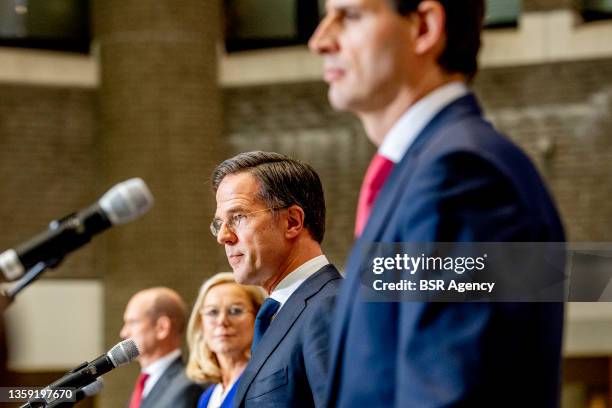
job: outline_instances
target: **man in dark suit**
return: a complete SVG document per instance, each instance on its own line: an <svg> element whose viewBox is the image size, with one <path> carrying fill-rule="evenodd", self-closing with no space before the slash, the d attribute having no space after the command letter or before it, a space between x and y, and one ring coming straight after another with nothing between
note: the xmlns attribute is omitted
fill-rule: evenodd
<svg viewBox="0 0 612 408"><path fill-rule="evenodd" d="M234 401L234 406L273 407L304 407L323 406L326 381L329 340L328 317L331 313L335 296L341 277L335 267L329 264L320 247L325 232L325 205L322 186L317 174L310 166L277 153L250 152L240 154L221 163L213 172L212 183L216 196L217 208L210 230L223 247L238 283L262 286L270 295L256 316L251 360L242 375Z"/></svg>
<svg viewBox="0 0 612 408"><path fill-rule="evenodd" d="M360 282L362 249L371 243L502 242L564 241L564 234L555 206L534 167L522 152L484 120L475 97L466 86L476 72L483 12L483 0L326 0L327 13L310 40L309 47L324 58L324 79L329 85L328 98L335 109L354 112L362 122L369 138L379 149L366 174L359 201L356 230L357 241L347 263L345 283L338 296L332 336L328 407L489 407L512 406L554 407L559 405L560 367L563 308L561 303L504 303L366 302L361 294L366 293Z"/></svg>
<svg viewBox="0 0 612 408"><path fill-rule="evenodd" d="M124 325L119 335L124 339L131 338L135 340L140 352L138 359L141 369L141 373L136 382L128 408L154 408L177 407L191 408L195 406L203 388L187 379L181 357L181 339L185 328L187 308L179 294L169 288L157 287L143 290L135 294L129 301L124 314Z"/></svg>

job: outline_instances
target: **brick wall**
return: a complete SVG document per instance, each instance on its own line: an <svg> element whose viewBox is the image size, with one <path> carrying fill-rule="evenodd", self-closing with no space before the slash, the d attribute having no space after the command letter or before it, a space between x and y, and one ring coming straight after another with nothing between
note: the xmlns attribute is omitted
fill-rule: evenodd
<svg viewBox="0 0 612 408"><path fill-rule="evenodd" d="M606 198L612 196L612 119L612 59L507 68L484 69L478 76L474 86L490 119L528 152L548 182L560 208L570 240L612 240L612 206ZM350 115L334 113L326 101L326 86L318 81L298 84L259 86L227 89L225 94L226 130L234 152L255 149L276 150L310 162L321 175L325 189L328 211L328 232L324 245L326 251L337 264L342 266L352 239L351 230L360 183L373 149L365 137L358 121Z"/></svg>
<svg viewBox="0 0 612 408"><path fill-rule="evenodd" d="M328 105L326 85L319 83L301 83L235 88L227 88L225 95L225 121L229 144L233 154L243 151L254 150L277 151L310 163L320 175L324 189L327 211L327 220L324 250L332 262L342 266L353 239L354 214L361 181L374 150L373 146L367 141L360 123L352 115L334 112Z"/></svg>
<svg viewBox="0 0 612 408"><path fill-rule="evenodd" d="M93 203L102 186L95 179L95 161L92 156L94 151L94 92L90 90L5 84L0 84L0 173L2 177L0 184L0 224L2 231L0 238L0 249L10 248L45 229L51 220L62 217ZM73 255L49 277L95 277L93 251L90 246Z"/></svg>
<svg viewBox="0 0 612 408"><path fill-rule="evenodd" d="M528 152L547 180L560 208L570 239L577 241L591 240L612 241L612 179L612 59L483 70L474 83L489 118ZM99 157L100 135L96 130L98 91L0 84L0 167L3 177L0 183L0 223L4 232L0 237L0 248L8 248L42 229L48 221L89 204L110 185L100 179L100 169L94 157ZM350 115L333 112L326 101L326 87L320 82L228 88L223 91L224 122L228 153L217 153L208 166L240 151L257 149L279 151L311 163L323 179L328 208L327 235L323 246L332 261L342 267L352 240L352 229L357 195L363 174L374 149L367 141L359 122ZM77 252L51 277L96 277L94 252L91 247ZM169 212L173 199L188 200L191 195L171 188L192 168L181 167L158 186ZM194 202L181 213L195 216L199 207L211 209L214 202L207 185L208 173L189 177L190 187L200 177L202 190L194 194ZM136 366L119 376L125 384L109 383L105 407L126 399ZM107 327L107 339L115 338L121 318L119 307L139 282L118 277L115 282L135 285L122 291L121 298L114 301L115 322ZM193 155L193 138L184 139L178 133L168 145L174 160ZM178 275L175 283L191 301L195 293L195 280L186 281L184 275ZM200 242L184 242L186 246L199 247L212 238L203 227ZM154 230L162 231L167 226L177 237L176 226L165 223ZM201 213L198 223L207 223L210 214ZM127 235L124 239L145 239L149 237ZM157 275L147 278L155 282L163 278ZM180 257L189 257L189 250L184 250ZM182 269L194 264L186 260ZM141 270L141 276L146 277L149 271Z"/></svg>
<svg viewBox="0 0 612 408"><path fill-rule="evenodd" d="M211 236L208 226L214 210L207 181L208 175L223 151L220 91L217 81L216 47L219 28L220 2L195 0L162 0L127 2L118 0L94 1L93 17L100 61L100 87L98 91L98 151L102 177L109 180L138 175L146 180L155 198L155 204L150 213L134 225L109 232L105 237L104 260L98 266L104 271L106 292L105 305L106 347L117 342L125 304L137 290L153 286L169 286L175 288L189 303L194 299L203 280L225 267L224 253ZM137 364L108 376L107 386L115 392L102 394L103 406L119 407L129 398L136 376Z"/></svg>
<svg viewBox="0 0 612 408"><path fill-rule="evenodd" d="M612 206L608 198L612 196L612 92L612 59L606 59L513 68L488 69L482 72L475 84L487 112L492 121L526 150L535 162L548 182L562 214L569 239L575 241L612 241Z"/></svg>
<svg viewBox="0 0 612 408"><path fill-rule="evenodd" d="M612 148L611 137L612 59L482 70L474 84L489 118L528 152L547 180L560 208L570 239L578 241L591 240L612 240L612 205L607 201L612 192ZM78 209L91 202L108 186L98 180L95 161L91 157L97 154L93 131L95 91L2 84L0 88L0 166L4 178L0 186L1 196L5 198L0 206L0 219L5 233L0 238L2 248L9 247L43 228L49 220ZM359 184L374 148L366 141L360 123L350 115L333 112L326 101L326 86L318 82L233 88L224 90L225 129L230 153L217 153L218 161L236 152L253 149L276 150L310 162L323 178L328 208L328 231L324 244L326 251L341 266L352 239L352 225ZM96 276L89 266L93 251L85 249L70 257L55 276ZM204 190L200 199L213 199Z"/></svg>

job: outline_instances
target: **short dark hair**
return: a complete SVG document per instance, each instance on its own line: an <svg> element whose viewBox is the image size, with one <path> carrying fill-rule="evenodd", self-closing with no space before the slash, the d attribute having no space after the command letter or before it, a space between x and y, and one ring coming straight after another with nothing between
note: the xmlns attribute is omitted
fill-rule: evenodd
<svg viewBox="0 0 612 408"><path fill-rule="evenodd" d="M269 208L285 208L295 204L302 208L305 214L304 224L314 240L321 244L325 231L325 216L326 212L323 189L319 176L312 167L307 164L278 153L258 151L252 151L239 154L219 164L212 173L212 186L215 193L222 181L227 175L248 172L258 180L260 185L259 197Z"/></svg>
<svg viewBox="0 0 612 408"><path fill-rule="evenodd" d="M446 15L445 31L446 35L446 46L438 61L441 67L449 73L463 73L470 81L475 75L478 68L477 56L481 45L481 36L484 14L484 0L436 0L444 7ZM415 11L422 0L390 0L392 5L399 14L407 15Z"/></svg>

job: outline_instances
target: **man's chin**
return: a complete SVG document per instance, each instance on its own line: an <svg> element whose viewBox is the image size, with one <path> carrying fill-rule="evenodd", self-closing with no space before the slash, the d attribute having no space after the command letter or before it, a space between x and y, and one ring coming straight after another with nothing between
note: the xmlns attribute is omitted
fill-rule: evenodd
<svg viewBox="0 0 612 408"><path fill-rule="evenodd" d="M331 84L328 91L328 99L330 104L334 110L339 111L349 111L349 104L346 96L342 94L339 90L335 89Z"/></svg>
<svg viewBox="0 0 612 408"><path fill-rule="evenodd" d="M239 269L233 269L233 273L235 281L240 284L245 285L253 285L257 283L253 283L253 277L251 276L246 272Z"/></svg>
<svg viewBox="0 0 612 408"><path fill-rule="evenodd" d="M348 95L345 93L343 93L339 90L335 90L330 87L328 94L328 99L331 106L335 111L342 112L351 112L356 114L360 111L359 106L363 104L357 98L352 95Z"/></svg>

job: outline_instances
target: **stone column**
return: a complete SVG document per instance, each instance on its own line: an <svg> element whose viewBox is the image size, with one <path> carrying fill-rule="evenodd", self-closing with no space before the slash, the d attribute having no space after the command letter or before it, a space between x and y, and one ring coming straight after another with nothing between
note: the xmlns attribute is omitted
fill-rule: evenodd
<svg viewBox="0 0 612 408"><path fill-rule="evenodd" d="M100 190L131 177L143 177L156 199L153 209L140 220L110 230L97 247L97 268L105 283L105 348L117 343L125 304L133 293L143 288L161 285L176 288L191 304L203 279L222 269L228 270L222 251L210 234L208 225L214 212L214 198L210 191L209 175L213 167L225 157L222 136L221 92L217 80L217 49L220 30L220 1L212 0L96 0L93 9L94 38L100 64L97 146ZM126 406L139 365L133 364L107 375L106 389L101 399L102 407Z"/></svg>

